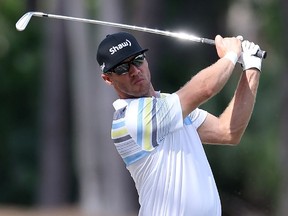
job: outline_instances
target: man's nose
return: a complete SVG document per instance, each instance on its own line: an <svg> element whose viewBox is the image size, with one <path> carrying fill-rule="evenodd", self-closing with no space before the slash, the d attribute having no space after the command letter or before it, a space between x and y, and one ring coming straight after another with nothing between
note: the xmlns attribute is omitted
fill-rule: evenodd
<svg viewBox="0 0 288 216"><path fill-rule="evenodd" d="M140 71L140 69L136 66L132 64L131 63L129 70L129 75L132 76L138 75L138 74Z"/></svg>

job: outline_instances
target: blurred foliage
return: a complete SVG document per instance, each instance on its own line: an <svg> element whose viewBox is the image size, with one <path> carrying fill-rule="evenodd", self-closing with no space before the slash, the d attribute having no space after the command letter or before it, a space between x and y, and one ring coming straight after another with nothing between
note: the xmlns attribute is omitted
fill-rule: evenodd
<svg viewBox="0 0 288 216"><path fill-rule="evenodd" d="M24 33L15 31L15 22L25 13L25 1L9 0L1 0L0 5L0 102L0 203L33 204L35 200L35 190L37 186L38 168L37 150L39 131L38 122L40 81L41 55L41 33L35 21ZM230 193L248 202L259 204L265 204L265 208L270 210L275 199L277 195L277 189L280 177L280 172L277 159L279 138L279 87L278 82L280 75L282 58L281 53L281 23L278 1L254 1L255 10L262 19L261 34L262 32L261 42L268 53L268 59L264 60L262 76L254 112L250 123L240 145L235 147L211 146L205 146L217 182L221 192ZM187 46L187 43L166 39L173 52L165 52L161 57L163 62L158 68L166 82L157 82L157 88L170 92L176 90L194 74L206 65L212 64L216 57L216 53L211 53L212 47L200 45ZM211 27L211 23L215 23L215 16L220 20L224 19L223 13L228 5L228 1L213 3L214 7L207 7L211 2L201 1L192 8L186 6L187 1L170 1L164 14L167 20L166 27L177 26L179 21L184 29L192 26L195 31L201 32L204 37L213 38L220 30L224 31L224 27L217 25ZM225 108L233 94L239 74L235 74L231 81L219 95L202 107L217 115ZM190 18L184 21L188 13ZM192 46L195 50L191 51Z"/></svg>
<svg viewBox="0 0 288 216"><path fill-rule="evenodd" d="M33 201L33 194L36 184L35 184L37 172L37 157L36 153L37 143L37 97L39 89L39 81L38 83L40 60L39 49L41 40L40 33L30 28L26 34L22 34L16 31L15 24L18 19L21 12L25 10L25 1L7 0L0 2L0 97L1 101L0 112L0 203L22 203L31 204Z"/></svg>
<svg viewBox="0 0 288 216"><path fill-rule="evenodd" d="M282 22L279 11L280 7L279 1L254 1L255 12L262 19L259 39L260 43L268 52L268 57L263 62L263 69L254 111L250 122L241 142L238 146L229 148L225 147L205 146L218 185L222 193L230 193L242 200L264 209L271 215L276 205L278 194L282 192L278 190L281 177L281 170L279 170L279 150L280 104L280 99L281 95L280 84L283 61L284 61L281 44L282 39ZM214 102L210 102L203 107L211 111L219 110L218 115L231 98L238 75L233 76L234 81L228 83L220 94L216 97Z"/></svg>

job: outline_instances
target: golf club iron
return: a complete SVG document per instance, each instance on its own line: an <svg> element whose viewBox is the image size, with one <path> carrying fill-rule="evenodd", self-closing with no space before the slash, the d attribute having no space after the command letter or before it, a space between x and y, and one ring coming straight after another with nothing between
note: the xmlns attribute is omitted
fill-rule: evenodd
<svg viewBox="0 0 288 216"><path fill-rule="evenodd" d="M161 35L172 37L180 39L188 40L201 43L215 45L215 41L211 39L203 38L199 37L189 34L177 32L173 32L154 29L149 28L130 25L123 24L104 21L88 19L72 17L68 16L59 15L43 13L44 12L28 12L22 16L17 22L16 25L16 29L19 31L24 31L27 26L32 16L41 17L51 18L65 20L80 22L108 26L115 27L132 30L144 32ZM262 50L258 50L256 54L254 55L260 58L266 58L267 54L267 52Z"/></svg>

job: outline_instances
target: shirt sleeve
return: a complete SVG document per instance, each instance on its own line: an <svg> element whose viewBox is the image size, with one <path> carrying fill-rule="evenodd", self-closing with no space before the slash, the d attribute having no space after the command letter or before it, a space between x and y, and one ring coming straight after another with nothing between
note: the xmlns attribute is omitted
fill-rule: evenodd
<svg viewBox="0 0 288 216"><path fill-rule="evenodd" d="M192 123L196 129L204 122L207 116L207 111L197 108L189 114L188 117L191 119Z"/></svg>
<svg viewBox="0 0 288 216"><path fill-rule="evenodd" d="M177 94L172 94L165 97L158 98L150 97L145 98L141 98L134 100L128 105L126 113L125 120L128 131L130 135L134 140L142 149L147 151L151 151L164 139L166 135L184 126L183 125L182 111L179 98Z"/></svg>

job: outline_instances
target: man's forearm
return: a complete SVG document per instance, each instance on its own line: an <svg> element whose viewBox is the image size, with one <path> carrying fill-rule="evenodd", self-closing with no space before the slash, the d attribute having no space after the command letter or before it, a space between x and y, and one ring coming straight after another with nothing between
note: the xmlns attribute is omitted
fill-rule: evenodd
<svg viewBox="0 0 288 216"><path fill-rule="evenodd" d="M256 70L247 70L242 74L236 90L234 95L230 103L220 117L221 122L225 122L226 126L229 128L231 136L235 143L239 143L244 132L249 122L254 106L258 87L259 83L260 72Z"/></svg>
<svg viewBox="0 0 288 216"><path fill-rule="evenodd" d="M184 87L180 89L177 93L180 99L181 104L183 113L183 117L187 116L190 112L212 97L220 91L226 83L230 77L232 73L234 68L234 64L228 59L224 58L220 59L214 64L209 67L204 69L194 76Z"/></svg>

